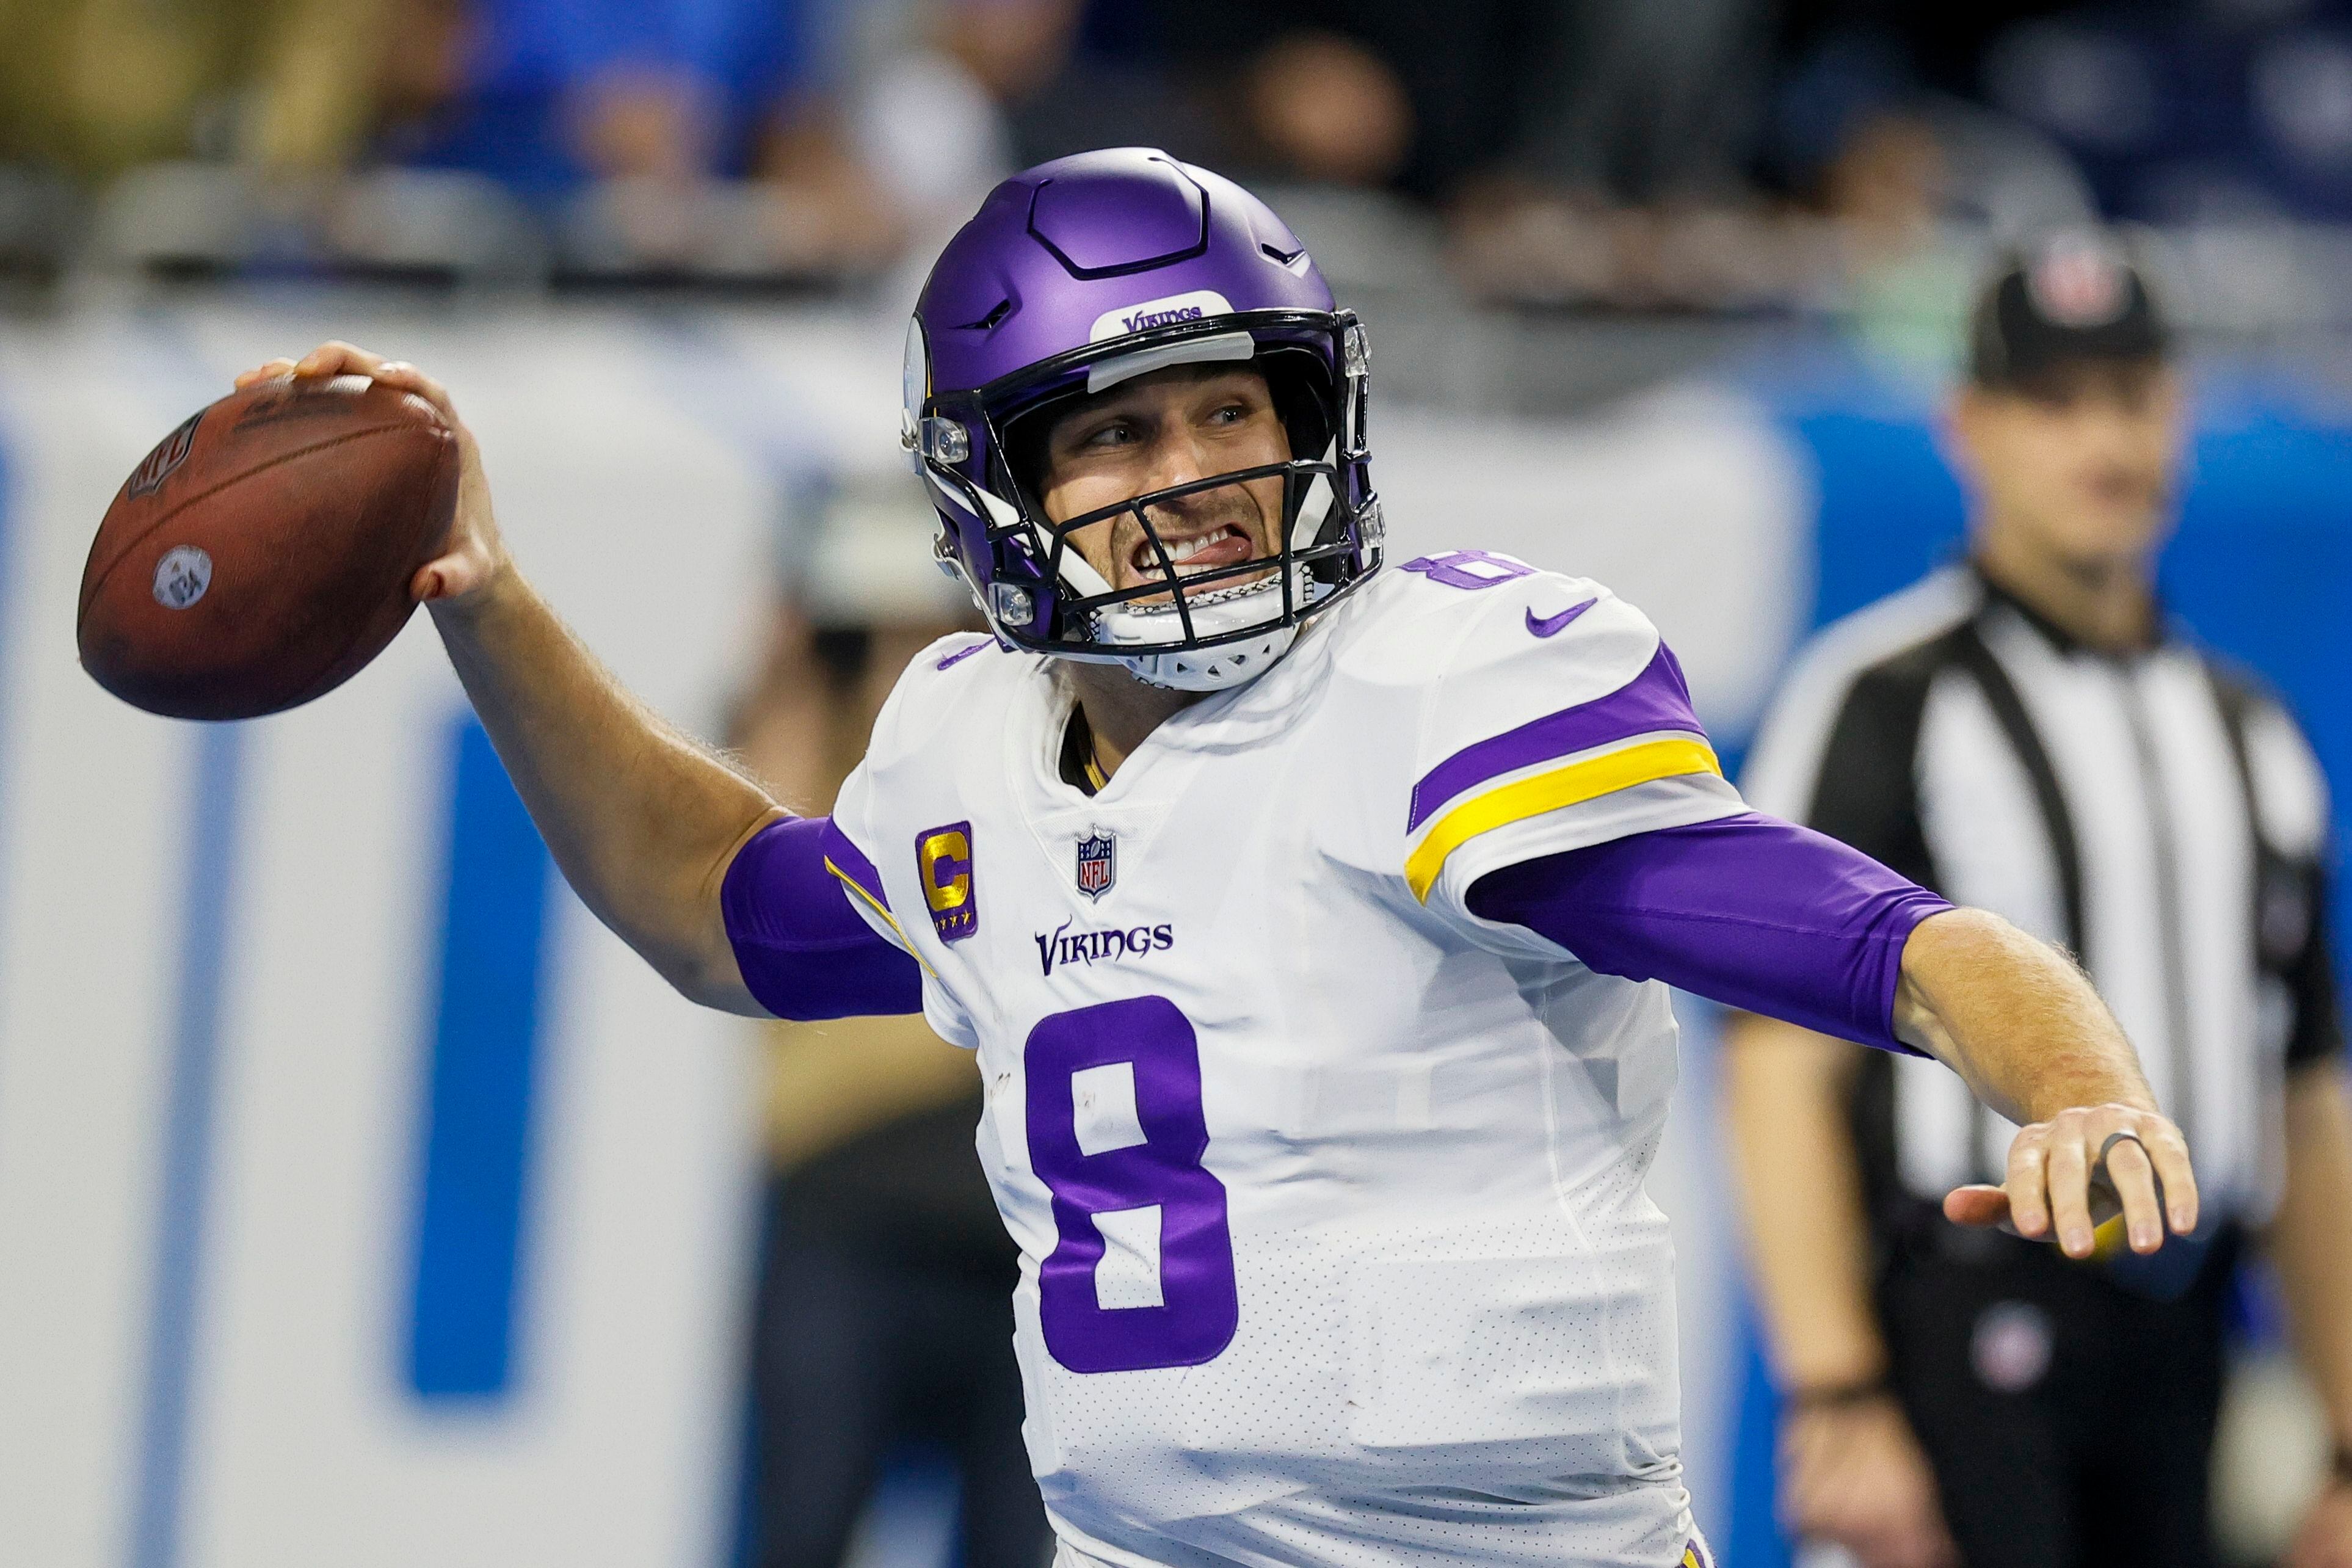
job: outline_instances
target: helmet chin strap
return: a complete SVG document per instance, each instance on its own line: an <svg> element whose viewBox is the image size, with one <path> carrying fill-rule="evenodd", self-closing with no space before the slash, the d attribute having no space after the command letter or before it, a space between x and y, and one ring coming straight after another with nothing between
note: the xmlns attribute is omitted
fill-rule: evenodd
<svg viewBox="0 0 2352 1568"><path fill-rule="evenodd" d="M1304 551L1315 542L1334 501L1335 492L1328 477L1321 471L1314 475L1290 529L1290 548L1295 552ZM1336 466L1338 447L1336 438L1328 444L1321 459L1324 464Z"/></svg>

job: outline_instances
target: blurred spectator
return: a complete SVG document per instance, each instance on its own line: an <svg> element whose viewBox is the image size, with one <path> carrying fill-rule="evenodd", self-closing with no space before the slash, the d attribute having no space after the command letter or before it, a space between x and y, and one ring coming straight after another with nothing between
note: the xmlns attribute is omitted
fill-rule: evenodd
<svg viewBox="0 0 2352 1568"><path fill-rule="evenodd" d="M1956 75L1974 80L1977 60L1947 28L1920 30L1916 37L1876 24L1786 40L1759 167L1783 193L1860 228L1870 249L1883 256L1923 236L1922 221L1952 218L1985 225L2013 240L2080 224L2095 216L2089 192L2074 161L2053 141L2021 121L1988 110L1948 85Z"/></svg>
<svg viewBox="0 0 2352 1568"><path fill-rule="evenodd" d="M1601 190L1616 199L1644 200L1686 184L1730 178L1746 149L1740 127L1760 86L1762 9L1757 0L1669 0L1639 8L1597 0L1468 0L1444 7L1403 0L1218 0L1176 6L1166 0L1097 0L1086 9L1063 67L1011 105L1024 161L1118 142L1160 142L1181 155L1247 174L1398 188L1429 200L1449 200L1482 174L1512 169L1546 184Z"/></svg>
<svg viewBox="0 0 2352 1568"><path fill-rule="evenodd" d="M2107 214L2236 229L2352 217L2352 0L2160 0L2142 5L1997 0L1966 9L1851 0L215 0L200 7L119 0L0 0L0 157L104 183L143 163L206 161L116 187L91 229L110 258L300 269L311 265L525 278L824 279L916 265L999 177L1024 164L1096 145L1150 143L1253 183L1301 183L1390 198L1334 197L1318 242L1403 255L1417 278L1440 247L1401 198L1441 213L1460 280L1488 302L1721 311L1843 304L1906 360L1948 353L1956 280L1983 248ZM65 254L45 219L0 216L0 239ZM275 175L357 171L355 182L247 178L255 167Z"/></svg>
<svg viewBox="0 0 2352 1568"><path fill-rule="evenodd" d="M1003 102L1017 102L1044 86L1068 56L1083 10L1079 0L947 0L929 18L938 45L960 62L991 96Z"/></svg>
<svg viewBox="0 0 2352 1568"><path fill-rule="evenodd" d="M770 1026L770 1201L755 1332L752 1552L754 1568L836 1568L886 1460L909 1440L945 1449L960 1481L960 1561L964 1568L1043 1568L1052 1542L1020 1431L1024 1412L1010 1306L1017 1265L973 1148L982 1094L971 1054L940 1041L918 1016ZM899 471L886 492L848 484L821 500L814 536L795 541L793 600L777 611L761 678L738 713L735 742L782 798L823 812L859 755L882 701L912 656L959 624L953 598L934 595L940 580L927 574L908 587L900 566L929 529Z"/></svg>
<svg viewBox="0 0 2352 1568"><path fill-rule="evenodd" d="M1251 61L1243 76L1248 123L1264 151L1288 174L1313 182L1346 185L1379 185L1392 178L1404 165L1414 133L1416 119L1402 81L1389 65L1363 44L1336 32L1301 31L1279 37Z"/></svg>
<svg viewBox="0 0 2352 1568"><path fill-rule="evenodd" d="M2339 221L2352 217L2352 17L2340 5L2326 23L2258 39L2248 54L2246 111L2255 166L2291 204L2315 216Z"/></svg>
<svg viewBox="0 0 2352 1568"><path fill-rule="evenodd" d="M1074 0L975 0L935 5L927 0L857 5L839 43L838 112L845 141L875 182L877 196L890 205L907 237L907 262L927 269L939 244L976 208L987 190L1016 166L1003 105L1028 92L1062 58L1076 11Z"/></svg>
<svg viewBox="0 0 2352 1568"><path fill-rule="evenodd" d="M1179 6L1163 0L978 0L957 8L977 23L1006 7L1033 13L1048 25L1031 28L1018 71L984 72L1005 110L1018 161L1025 164L1102 145L1150 144L1245 179L1269 176L1349 184L1383 184L1405 170L1413 139L1414 110L1392 61L1338 6L1311 0L1199 0Z"/></svg>
<svg viewBox="0 0 2352 1568"><path fill-rule="evenodd" d="M411 166L460 169L488 174L527 198L546 199L566 195L592 177L682 178L701 174L719 159L733 82L711 70L708 56L725 36L683 5L632 5L622 0L387 0L391 12L374 79L379 121L375 155ZM772 56L758 62L781 77L791 62Z"/></svg>
<svg viewBox="0 0 2352 1568"><path fill-rule="evenodd" d="M1769 78L1765 8L1755 0L1676 0L1642 7L1595 3L1538 5L1493 0L1485 7L1488 54L1475 64L1481 96L1498 107L1475 126L1456 109L1450 123L1426 112L1422 163L1436 195L1450 196L1459 264L1475 293L1500 300L1650 306L1778 292L1771 247L1715 216L1747 205L1746 170L1753 156ZM1403 29L1412 9L1399 4L1394 26Z"/></svg>
<svg viewBox="0 0 2352 1568"><path fill-rule="evenodd" d="M1643 5L1587 2L1549 18L1550 5L1532 8L1550 26L1531 26L1525 70L1529 100L1507 156L1507 163L1549 184L1635 203L1723 196L1739 184L1752 153L1766 82L1766 10L1757 0L1655 0Z"/></svg>
<svg viewBox="0 0 2352 1568"><path fill-rule="evenodd" d="M1758 167L1801 209L1828 220L1830 243L1818 258L1817 288L1832 288L1856 335L1885 361L1937 381L1948 373L1959 342L1961 308L1987 237L2023 238L2083 224L2095 215L2089 189L2064 152L2032 128L1970 103L1939 85L1972 74L1984 36L1947 23L1899 28L1867 6L1853 6L1812 37L1800 31L1782 40L1788 55L1776 89Z"/></svg>
<svg viewBox="0 0 2352 1568"><path fill-rule="evenodd" d="M347 148L358 113L335 76L317 70L322 48L340 37L373 45L377 0L226 0L205 5L160 5L135 0L0 0L0 158L47 165L95 182L138 163L202 155L245 155L299 168L334 161Z"/></svg>
<svg viewBox="0 0 2352 1568"><path fill-rule="evenodd" d="M485 174L563 220L573 262L607 272L766 273L867 268L893 254L904 237L899 216L850 148L837 106L836 12L825 0L386 0L398 13L377 77L375 157L412 168ZM717 183L750 177L755 184L729 189Z"/></svg>
<svg viewBox="0 0 2352 1568"><path fill-rule="evenodd" d="M1875 77L1879 99L1982 106L2058 151L2082 169L2105 214L2172 222L2268 220L2291 213L2334 217L2352 213L2352 10L2338 0L2175 0L2137 5L2010 0L1962 8L1893 5L1881 0L1794 0L1783 7L1778 46L1784 80L1770 167L1801 188L1827 155L1824 86L1833 78Z"/></svg>

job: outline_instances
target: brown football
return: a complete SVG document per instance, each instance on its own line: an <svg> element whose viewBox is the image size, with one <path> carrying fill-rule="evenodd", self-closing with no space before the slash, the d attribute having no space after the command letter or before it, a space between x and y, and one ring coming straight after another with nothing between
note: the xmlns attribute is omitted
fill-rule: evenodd
<svg viewBox="0 0 2352 1568"><path fill-rule="evenodd" d="M278 711L320 696L353 675L390 642L415 610L409 587L416 569L442 550L454 511L460 466L456 435L425 401L348 375L326 381L281 379L257 384L209 405L179 426L136 468L108 510L84 569L76 631L82 667L107 690L150 712L188 719L237 720Z"/></svg>

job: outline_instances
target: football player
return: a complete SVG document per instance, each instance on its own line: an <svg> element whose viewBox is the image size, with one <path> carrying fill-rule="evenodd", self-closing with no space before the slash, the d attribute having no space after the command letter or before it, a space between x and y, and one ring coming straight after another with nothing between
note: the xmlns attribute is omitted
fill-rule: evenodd
<svg viewBox="0 0 2352 1568"><path fill-rule="evenodd" d="M939 258L908 332L904 441L940 516L940 559L969 584L993 633L946 638L908 668L830 818L803 819L627 696L530 588L502 546L470 437L455 542L416 578L465 685L557 859L587 904L690 998L743 1013L812 1017L921 1010L941 1036L976 1049L987 1092L978 1152L1023 1259L1014 1308L1031 1459L1067 1564L1705 1563L1681 1474L1668 1226L1643 1191L1676 1070L1667 984L1950 1067L2022 1131L2002 1184L1957 1191L1949 1212L2088 1254L2102 1194L2143 1252L2196 1223L2188 1156L2104 1005L2063 955L1990 915L1957 909L1836 842L1750 812L1721 774L1674 658L1646 618L1601 586L1467 547L1382 568L1381 510L1368 471L1368 342L1284 222L1233 183L1152 151L1128 148L1057 160L1003 183ZM455 408L415 367L333 343L250 374L366 374Z"/></svg>

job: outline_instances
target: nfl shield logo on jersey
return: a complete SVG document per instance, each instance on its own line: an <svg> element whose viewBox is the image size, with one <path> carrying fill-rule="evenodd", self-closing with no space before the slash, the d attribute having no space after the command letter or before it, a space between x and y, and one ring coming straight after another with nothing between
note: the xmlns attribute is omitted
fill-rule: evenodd
<svg viewBox="0 0 2352 1568"><path fill-rule="evenodd" d="M1097 826L1077 841L1076 862L1076 884L1077 890L1093 900L1098 900L1113 887L1116 876L1116 840L1113 833Z"/></svg>

